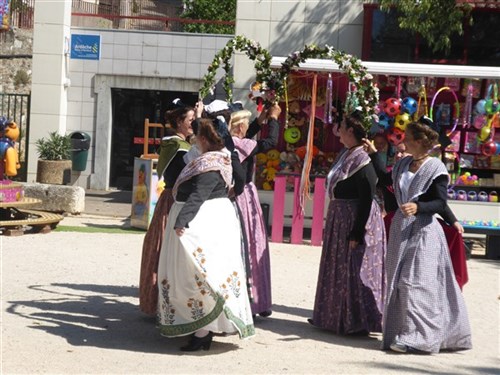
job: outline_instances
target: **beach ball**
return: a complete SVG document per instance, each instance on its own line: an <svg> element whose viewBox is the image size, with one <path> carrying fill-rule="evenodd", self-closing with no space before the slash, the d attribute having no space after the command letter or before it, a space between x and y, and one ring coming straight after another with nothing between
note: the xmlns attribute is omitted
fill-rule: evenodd
<svg viewBox="0 0 500 375"><path fill-rule="evenodd" d="M414 98L410 97L405 97L402 101L402 107L403 111L407 113L411 116L417 111L417 102Z"/></svg>
<svg viewBox="0 0 500 375"><path fill-rule="evenodd" d="M389 98L384 102L383 107L385 113L391 117L398 115L401 111L402 105L401 107L401 102L399 99L395 98Z"/></svg>
<svg viewBox="0 0 500 375"><path fill-rule="evenodd" d="M477 113L482 114L486 114L486 107L485 109L486 100L482 99L476 103L475 109Z"/></svg>
<svg viewBox="0 0 500 375"><path fill-rule="evenodd" d="M378 115L379 120L378 121L378 125L384 129L385 130L387 130L391 125L391 120L389 116L384 112L380 112Z"/></svg>
<svg viewBox="0 0 500 375"><path fill-rule="evenodd" d="M389 130L387 137L388 141L395 146L399 145L404 139L405 135L405 133L401 130L397 128L393 128Z"/></svg>
<svg viewBox="0 0 500 375"><path fill-rule="evenodd" d="M409 114L407 113L401 113L395 117L394 126L399 129L403 131L405 131L407 125L411 122L411 118Z"/></svg>
<svg viewBox="0 0 500 375"><path fill-rule="evenodd" d="M298 127L290 127L285 130L284 135L284 139L287 143L292 144L296 143L300 140L301 136L301 133Z"/></svg>

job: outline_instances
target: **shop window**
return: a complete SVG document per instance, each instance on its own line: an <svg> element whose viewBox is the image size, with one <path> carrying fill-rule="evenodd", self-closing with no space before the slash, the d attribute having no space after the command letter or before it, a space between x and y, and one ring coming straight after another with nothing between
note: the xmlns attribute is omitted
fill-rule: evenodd
<svg viewBox="0 0 500 375"><path fill-rule="evenodd" d="M434 53L420 36L398 27L399 12L395 11L385 12L379 10L377 5L367 4L364 8L363 52L362 59L368 61L412 63L432 63L455 64L486 66L500 66L500 30L498 26L500 22L500 9L494 8L477 8L472 11L473 23L464 22L464 35L452 35L450 52L446 53L439 51Z"/></svg>

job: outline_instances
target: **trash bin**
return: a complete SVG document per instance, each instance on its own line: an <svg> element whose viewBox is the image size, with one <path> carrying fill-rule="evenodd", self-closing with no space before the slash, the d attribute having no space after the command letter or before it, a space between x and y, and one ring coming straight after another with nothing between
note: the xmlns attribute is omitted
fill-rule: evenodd
<svg viewBox="0 0 500 375"><path fill-rule="evenodd" d="M90 135L84 132L77 131L70 134L71 146L72 169L75 171L85 171L88 157L88 151L90 147L90 142L91 138Z"/></svg>

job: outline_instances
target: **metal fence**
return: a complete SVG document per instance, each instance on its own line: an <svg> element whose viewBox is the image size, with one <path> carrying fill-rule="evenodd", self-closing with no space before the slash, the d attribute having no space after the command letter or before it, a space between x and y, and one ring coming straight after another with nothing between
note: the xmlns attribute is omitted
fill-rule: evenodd
<svg viewBox="0 0 500 375"><path fill-rule="evenodd" d="M12 179L19 181L27 181L27 162L29 139L29 124L30 104L31 98L30 94L12 94L0 93L0 115L5 117L9 120L16 122L20 130L20 136L16 143L17 150L21 167L18 171L18 174Z"/></svg>
<svg viewBox="0 0 500 375"><path fill-rule="evenodd" d="M118 29L170 31L185 32L183 25L190 24L200 24L222 25L234 27L235 21L199 20L179 18L182 8L182 0L72 0L72 16L71 25L77 27L88 27ZM9 17L8 23L10 27L14 27L26 29L32 29L34 24L34 12L35 0L10 0Z"/></svg>

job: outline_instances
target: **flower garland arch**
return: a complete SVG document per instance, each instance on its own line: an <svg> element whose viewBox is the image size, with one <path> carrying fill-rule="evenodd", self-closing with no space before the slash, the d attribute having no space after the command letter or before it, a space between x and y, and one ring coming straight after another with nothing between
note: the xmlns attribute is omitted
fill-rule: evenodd
<svg viewBox="0 0 500 375"><path fill-rule="evenodd" d="M286 88L285 82L288 76L294 68L298 68L300 64L311 58L328 59L333 60L347 76L349 80L354 86L348 93L344 109L348 114L356 110L361 111L365 120L364 125L367 132L371 128L373 120L377 120L377 109L379 98L379 91L373 82L373 77L362 64L361 60L350 54L345 53L330 46L320 47L313 45L306 45L303 50L291 53L282 64L280 69L271 69L271 55L267 50L261 47L259 43L242 36L237 36L226 44L224 48L216 54L213 61L210 65L207 73L204 77L204 83L200 91L201 98L207 96L209 92L213 93L213 88L215 84L215 78L217 69L222 66L225 72L223 85L228 101L232 101L232 85L234 79L231 73L231 58L236 50L245 52L250 59L255 61L256 81L261 84L262 94L265 104L272 104L284 97Z"/></svg>

